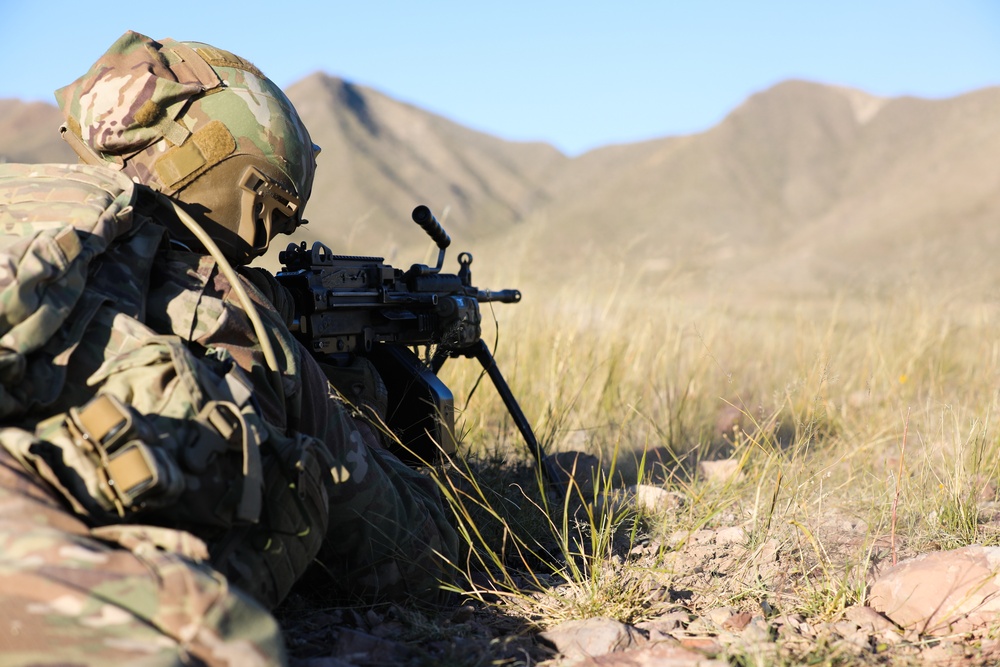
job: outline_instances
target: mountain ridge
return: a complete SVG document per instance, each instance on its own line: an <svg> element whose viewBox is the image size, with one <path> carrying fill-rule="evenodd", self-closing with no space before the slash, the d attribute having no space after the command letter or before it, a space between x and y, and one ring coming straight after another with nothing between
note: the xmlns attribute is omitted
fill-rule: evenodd
<svg viewBox="0 0 1000 667"><path fill-rule="evenodd" d="M408 218L414 205L429 204L460 247L488 252L502 267L522 266L539 279L554 280L622 264L652 282L686 276L689 284L716 290L826 291L918 279L928 284L936 274L959 280L973 268L984 285L1000 277L992 261L1000 242L994 221L1000 213L1000 139L992 129L1000 108L1000 88L988 88L945 99L885 98L848 88L800 80L785 81L751 95L714 126L702 132L601 147L571 158L545 142L510 142L464 126L373 89L317 71L286 90L321 150L314 191L305 213L313 222L291 239L276 238L275 244L319 240L343 254L380 254L401 265L429 254L429 240ZM74 159L58 137L59 111L45 104L0 100L0 160L57 161Z"/></svg>

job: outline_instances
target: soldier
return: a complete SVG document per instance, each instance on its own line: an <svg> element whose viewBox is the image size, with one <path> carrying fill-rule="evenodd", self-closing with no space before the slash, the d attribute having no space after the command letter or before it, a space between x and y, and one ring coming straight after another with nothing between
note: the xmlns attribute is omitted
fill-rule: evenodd
<svg viewBox="0 0 1000 667"><path fill-rule="evenodd" d="M0 173L0 218L8 232L0 274L0 528L0 664L271 665L285 662L280 632L270 613L315 559L327 575L331 596L363 598L434 598L457 550L457 539L433 482L386 452L373 425L386 398L380 380L368 366L323 370L287 330L291 302L271 275L245 265L266 250L272 238L301 224L319 152L285 94L248 61L200 42L155 41L131 31L122 36L81 78L56 92L64 117L63 136L80 156L82 165L8 165ZM330 380L349 393L355 404L347 404Z"/></svg>

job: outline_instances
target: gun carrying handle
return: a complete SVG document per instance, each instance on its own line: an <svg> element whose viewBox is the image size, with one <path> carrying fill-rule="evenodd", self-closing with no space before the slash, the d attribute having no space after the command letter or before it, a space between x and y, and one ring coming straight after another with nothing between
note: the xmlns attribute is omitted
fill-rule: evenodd
<svg viewBox="0 0 1000 667"><path fill-rule="evenodd" d="M424 205L419 205L412 211L412 220L421 226L437 245L439 249L444 250L452 243L450 238L428 207Z"/></svg>

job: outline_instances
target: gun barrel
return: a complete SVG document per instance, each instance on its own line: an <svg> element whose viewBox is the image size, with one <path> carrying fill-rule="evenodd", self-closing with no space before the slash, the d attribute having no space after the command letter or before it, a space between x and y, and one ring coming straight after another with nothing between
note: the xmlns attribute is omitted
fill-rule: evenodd
<svg viewBox="0 0 1000 667"><path fill-rule="evenodd" d="M482 302L518 303L521 299L521 294L519 290L515 289L507 289L503 290L479 290L477 294L477 301Z"/></svg>

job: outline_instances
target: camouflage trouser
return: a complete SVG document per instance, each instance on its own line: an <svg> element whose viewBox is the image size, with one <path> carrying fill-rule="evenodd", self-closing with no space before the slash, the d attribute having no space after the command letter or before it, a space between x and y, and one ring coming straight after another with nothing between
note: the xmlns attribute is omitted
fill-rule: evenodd
<svg viewBox="0 0 1000 667"><path fill-rule="evenodd" d="M251 666L284 664L283 643L276 623L266 611L211 570L179 554L205 548L189 534L150 528L152 539L139 527L126 527L117 533L99 533L103 540L55 502L0 447L0 663L5 666L32 665L61 665ZM158 549L155 544L173 535L175 552Z"/></svg>
<svg viewBox="0 0 1000 667"><path fill-rule="evenodd" d="M325 440L333 462L327 535L316 559L317 563L305 577L304 586L332 600L359 602L417 600L427 602L441 601L441 584L454 578L459 540L433 478L405 465L385 447L388 443L384 421L387 397L385 387L371 363L359 357L348 367L321 366L330 385L330 411Z"/></svg>
<svg viewBox="0 0 1000 667"><path fill-rule="evenodd" d="M330 448L334 461L333 475L335 483L330 496L330 515L326 538L316 559L318 565L307 575L306 584L319 588L332 599L355 602L370 602L382 600L438 602L441 597L441 583L452 580L458 552L458 538L445 509L435 483L431 478L407 466L384 448L378 430L362 420L356 420Z"/></svg>

